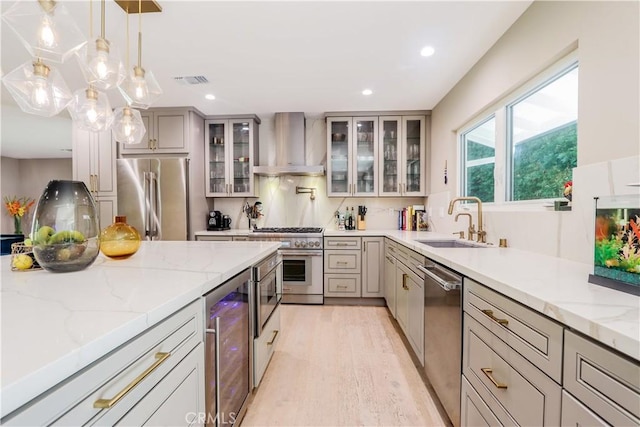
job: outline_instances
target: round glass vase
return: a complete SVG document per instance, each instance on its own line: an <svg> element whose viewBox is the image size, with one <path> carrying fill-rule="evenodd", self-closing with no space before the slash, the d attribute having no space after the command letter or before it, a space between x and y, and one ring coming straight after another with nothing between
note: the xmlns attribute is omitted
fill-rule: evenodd
<svg viewBox="0 0 640 427"><path fill-rule="evenodd" d="M78 271L86 268L94 262L99 252L99 226L96 205L85 184L80 181L52 180L47 185L37 204L34 214L31 235L34 255L40 266L50 272L67 272Z"/></svg>
<svg viewBox="0 0 640 427"><path fill-rule="evenodd" d="M113 224L102 230L100 234L100 249L105 256L115 259L125 259L136 253L140 246L141 242L141 238L137 230L132 226L126 223L126 216L116 216Z"/></svg>

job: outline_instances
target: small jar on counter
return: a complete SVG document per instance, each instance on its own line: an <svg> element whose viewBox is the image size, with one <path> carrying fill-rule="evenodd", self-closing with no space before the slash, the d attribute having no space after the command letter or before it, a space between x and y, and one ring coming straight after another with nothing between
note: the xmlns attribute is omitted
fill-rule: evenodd
<svg viewBox="0 0 640 427"><path fill-rule="evenodd" d="M136 253L140 246L141 240L139 233L134 227L126 223L126 216L116 216L113 224L103 229L100 235L100 249L105 256L116 259L125 259Z"/></svg>

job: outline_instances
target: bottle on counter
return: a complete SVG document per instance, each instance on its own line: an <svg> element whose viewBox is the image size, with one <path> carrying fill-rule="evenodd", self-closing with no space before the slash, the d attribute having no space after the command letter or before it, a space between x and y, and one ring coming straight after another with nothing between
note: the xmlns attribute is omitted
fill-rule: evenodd
<svg viewBox="0 0 640 427"><path fill-rule="evenodd" d="M125 259L136 253L140 246L141 242L141 238L137 230L132 226L126 223L126 216L116 216L113 224L103 229L100 235L100 249L105 256L116 259Z"/></svg>
<svg viewBox="0 0 640 427"><path fill-rule="evenodd" d="M346 209L346 227L345 225L346 230L353 230L353 216L348 207Z"/></svg>

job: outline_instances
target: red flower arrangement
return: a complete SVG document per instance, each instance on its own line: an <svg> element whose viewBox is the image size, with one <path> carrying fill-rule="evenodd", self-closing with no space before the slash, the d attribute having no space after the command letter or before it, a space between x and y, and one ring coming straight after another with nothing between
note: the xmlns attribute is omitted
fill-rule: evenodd
<svg viewBox="0 0 640 427"><path fill-rule="evenodd" d="M24 197L18 198L15 196L11 197L13 198L5 197L4 198L5 207L8 213L12 216L14 220L14 224L15 234L22 234L22 217L29 212L30 208L35 204L34 200L28 197Z"/></svg>
<svg viewBox="0 0 640 427"><path fill-rule="evenodd" d="M567 181L564 185L564 189L563 193L564 197L568 199L570 202L572 199L572 189L573 185L572 181Z"/></svg>

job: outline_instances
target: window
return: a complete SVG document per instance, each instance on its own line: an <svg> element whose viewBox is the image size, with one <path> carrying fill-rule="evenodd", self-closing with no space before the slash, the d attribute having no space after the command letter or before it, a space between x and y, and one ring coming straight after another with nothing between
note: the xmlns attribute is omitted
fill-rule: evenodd
<svg viewBox="0 0 640 427"><path fill-rule="evenodd" d="M572 170L577 164L577 117L578 95L578 69L576 64L551 81L514 103L507 106L508 139L510 147L510 193L507 200L528 200L561 197L564 182L571 180Z"/></svg>
<svg viewBox="0 0 640 427"><path fill-rule="evenodd" d="M464 196L475 196L486 202L521 201L557 198L562 197L564 183L572 179L572 169L577 166L578 74L577 51L550 68L531 82L496 104L484 114L459 131L460 151L460 194Z"/></svg>
<svg viewBox="0 0 640 427"><path fill-rule="evenodd" d="M475 196L486 202L493 202L495 186L494 181L495 159L495 117L492 117L476 126L462 135L462 146L464 162L462 193L465 196Z"/></svg>

